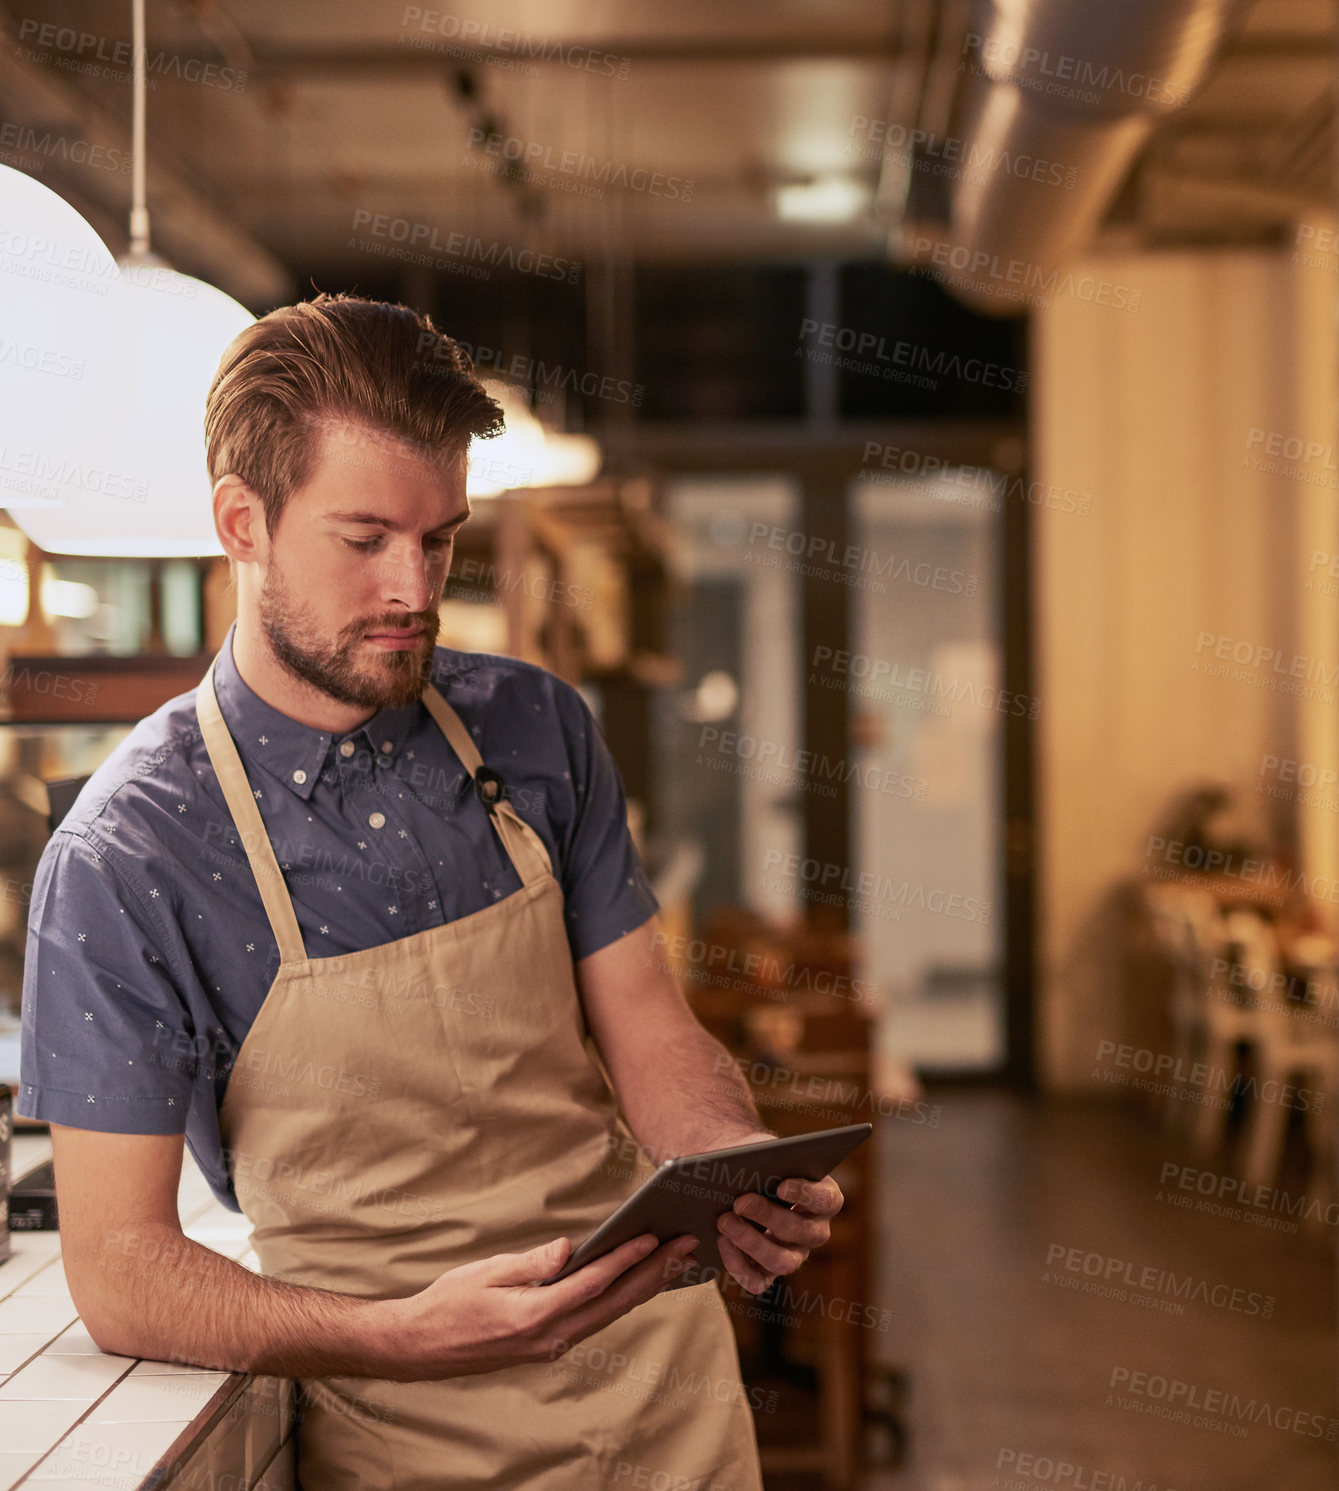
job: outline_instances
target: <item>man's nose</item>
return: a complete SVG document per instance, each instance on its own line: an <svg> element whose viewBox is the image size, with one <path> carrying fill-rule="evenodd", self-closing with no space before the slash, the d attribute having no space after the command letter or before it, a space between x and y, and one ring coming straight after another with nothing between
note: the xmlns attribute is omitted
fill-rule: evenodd
<svg viewBox="0 0 1339 1491"><path fill-rule="evenodd" d="M425 553L419 546L410 544L389 548L383 556L383 565L378 576L383 598L389 604L402 604L412 612L422 612L428 609L439 593L443 577L439 572L442 567L438 558Z"/></svg>

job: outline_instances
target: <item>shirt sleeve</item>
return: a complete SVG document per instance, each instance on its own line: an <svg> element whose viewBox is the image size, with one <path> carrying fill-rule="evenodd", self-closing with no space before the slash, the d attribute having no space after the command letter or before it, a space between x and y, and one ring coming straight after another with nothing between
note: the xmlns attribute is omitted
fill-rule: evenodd
<svg viewBox="0 0 1339 1491"><path fill-rule="evenodd" d="M185 1132L190 1104L192 1032L185 1001L169 976L150 915L137 896L91 843L70 833L56 833L48 844L37 869L29 918L23 983L19 1094L15 1107L20 1116L105 1132L166 1134Z"/></svg>
<svg viewBox="0 0 1339 1491"><path fill-rule="evenodd" d="M591 954L647 922L660 909L628 830L625 786L599 727L580 693L568 684L561 689L561 708L572 768L575 811L563 847L560 877L564 894L567 929L574 961Z"/></svg>

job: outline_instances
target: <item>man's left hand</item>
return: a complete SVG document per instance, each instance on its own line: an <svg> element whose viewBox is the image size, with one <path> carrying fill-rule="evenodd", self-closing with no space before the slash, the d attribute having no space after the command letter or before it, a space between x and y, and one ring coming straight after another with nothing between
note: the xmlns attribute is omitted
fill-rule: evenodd
<svg viewBox="0 0 1339 1491"><path fill-rule="evenodd" d="M721 1215L717 1221L719 1255L733 1277L749 1292L762 1295L778 1277L796 1272L814 1249L830 1240L830 1219L843 1207L843 1194L834 1179L830 1175L816 1182L790 1177L777 1187L778 1203L756 1193L737 1198L731 1211Z"/></svg>

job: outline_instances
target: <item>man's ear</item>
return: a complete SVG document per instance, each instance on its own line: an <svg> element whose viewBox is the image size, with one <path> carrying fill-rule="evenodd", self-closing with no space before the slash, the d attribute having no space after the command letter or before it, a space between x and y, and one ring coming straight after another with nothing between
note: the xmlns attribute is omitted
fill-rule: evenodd
<svg viewBox="0 0 1339 1491"><path fill-rule="evenodd" d="M268 555L268 538L261 499L239 476L229 474L219 478L213 489L213 512L216 530L225 552L234 565L262 561Z"/></svg>

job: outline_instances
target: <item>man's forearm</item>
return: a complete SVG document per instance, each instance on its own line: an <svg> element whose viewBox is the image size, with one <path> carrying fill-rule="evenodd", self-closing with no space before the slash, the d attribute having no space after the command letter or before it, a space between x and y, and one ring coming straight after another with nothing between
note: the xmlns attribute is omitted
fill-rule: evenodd
<svg viewBox="0 0 1339 1491"><path fill-rule="evenodd" d="M393 1301L370 1300L266 1278L189 1239L165 1224L105 1234L100 1256L71 1275L84 1281L80 1294L94 1293L93 1301L76 1302L100 1348L112 1353L283 1377L345 1376L394 1377Z"/></svg>
<svg viewBox="0 0 1339 1491"><path fill-rule="evenodd" d="M684 1154L725 1147L771 1134L759 1117L745 1081L727 1050L695 1021L681 1024L670 1038L655 1047L645 1068L619 1086L619 1099L635 1136L654 1162Z"/></svg>

